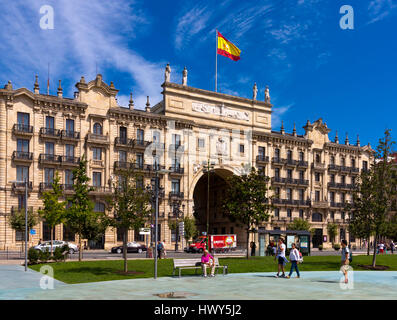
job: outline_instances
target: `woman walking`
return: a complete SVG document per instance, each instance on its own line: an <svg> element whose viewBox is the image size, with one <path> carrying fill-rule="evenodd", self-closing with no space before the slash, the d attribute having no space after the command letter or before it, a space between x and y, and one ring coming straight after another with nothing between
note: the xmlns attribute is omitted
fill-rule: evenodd
<svg viewBox="0 0 397 320"><path fill-rule="evenodd" d="M290 246L292 246L289 257L291 262L291 267L289 275L288 274L287 278L290 278L294 270L294 268L297 274L297 278L300 278L300 275L298 267L298 262L301 260L300 253L296 247L295 243L294 243Z"/></svg>

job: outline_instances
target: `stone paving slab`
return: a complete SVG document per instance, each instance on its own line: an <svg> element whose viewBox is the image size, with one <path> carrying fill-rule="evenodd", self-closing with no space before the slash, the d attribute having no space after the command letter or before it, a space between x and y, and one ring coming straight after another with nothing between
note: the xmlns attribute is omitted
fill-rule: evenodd
<svg viewBox="0 0 397 320"><path fill-rule="evenodd" d="M55 280L53 290L44 290L39 287L41 274L32 270L25 273L22 266L0 266L0 299L59 300L72 300L76 299L87 300L97 299L124 300L147 300L184 299L199 300L204 299L251 300L274 299L305 299L309 300L322 299L384 299L397 299L397 271L358 271L353 274L353 289L342 290L339 283L343 275L337 271L309 272L301 272L301 279L293 278L289 279L275 278L275 273L254 273L219 275L213 278L204 278L200 276L168 277L163 277L156 279L134 279L78 284L66 284Z"/></svg>

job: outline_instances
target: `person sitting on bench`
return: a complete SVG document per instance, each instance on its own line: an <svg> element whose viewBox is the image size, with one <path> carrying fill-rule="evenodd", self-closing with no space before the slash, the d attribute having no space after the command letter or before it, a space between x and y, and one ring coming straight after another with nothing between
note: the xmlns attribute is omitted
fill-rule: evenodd
<svg viewBox="0 0 397 320"><path fill-rule="evenodd" d="M207 277L207 267L210 267L211 269L211 277L214 277L215 267L215 260L213 256L209 254L210 253L206 250L205 249L201 258L201 263L203 271L203 276L206 277Z"/></svg>

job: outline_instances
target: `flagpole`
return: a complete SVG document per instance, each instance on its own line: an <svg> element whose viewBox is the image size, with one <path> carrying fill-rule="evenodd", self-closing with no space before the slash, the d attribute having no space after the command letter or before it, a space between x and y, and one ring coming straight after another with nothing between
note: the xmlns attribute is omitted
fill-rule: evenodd
<svg viewBox="0 0 397 320"><path fill-rule="evenodd" d="M216 54L215 69L215 92L217 92L217 59L218 53L217 55L218 41L218 32L216 28Z"/></svg>

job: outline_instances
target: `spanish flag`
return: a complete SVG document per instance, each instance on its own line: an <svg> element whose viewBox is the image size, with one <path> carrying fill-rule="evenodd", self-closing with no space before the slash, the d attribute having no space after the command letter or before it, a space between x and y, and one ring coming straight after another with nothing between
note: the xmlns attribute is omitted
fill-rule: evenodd
<svg viewBox="0 0 397 320"><path fill-rule="evenodd" d="M217 53L224 56L229 58L235 61L239 61L240 57L241 50L234 45L234 44L229 41L218 31L217 32L217 40L218 38L217 45Z"/></svg>

